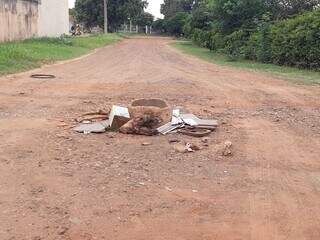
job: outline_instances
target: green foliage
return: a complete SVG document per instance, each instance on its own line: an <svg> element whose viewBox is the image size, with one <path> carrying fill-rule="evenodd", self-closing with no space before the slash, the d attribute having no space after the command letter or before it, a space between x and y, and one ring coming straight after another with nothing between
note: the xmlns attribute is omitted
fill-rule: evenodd
<svg viewBox="0 0 320 240"><path fill-rule="evenodd" d="M29 39L21 42L5 43L0 44L0 75L22 71L37 67L44 63L51 63L55 61L68 59L88 53L90 50L110 44L121 39L120 35L114 34L110 34L106 35L100 35L87 37L71 38L41 38Z"/></svg>
<svg viewBox="0 0 320 240"><path fill-rule="evenodd" d="M166 17L164 18L169 18L173 17L179 12L186 12L190 13L192 9L193 4L193 0L164 0L164 2L165 3L161 4L161 13Z"/></svg>
<svg viewBox="0 0 320 240"><path fill-rule="evenodd" d="M194 27L192 26L193 18L191 14L189 14L185 21L185 23L183 27L183 32L185 36L185 37L189 38L193 38L192 37L194 31Z"/></svg>
<svg viewBox="0 0 320 240"><path fill-rule="evenodd" d="M249 39L250 34L246 31L241 29L242 30L235 31L229 35L225 37L226 45L225 43L224 51L232 61L240 58L245 58L246 54L247 43Z"/></svg>
<svg viewBox="0 0 320 240"><path fill-rule="evenodd" d="M74 11L74 15L77 21L83 23L86 27L90 28L91 27L98 26L103 27L103 1L99 0L76 0L75 5Z"/></svg>
<svg viewBox="0 0 320 240"><path fill-rule="evenodd" d="M140 26L144 26L148 25L149 26L153 24L154 20L154 16L151 14L147 12L144 12L142 13L136 18L135 23L136 24Z"/></svg>
<svg viewBox="0 0 320 240"><path fill-rule="evenodd" d="M192 40L198 45L202 47L209 48L207 49L212 49L212 38L213 32L201 30L202 29L195 29L193 33L193 35Z"/></svg>
<svg viewBox="0 0 320 240"><path fill-rule="evenodd" d="M185 12L178 12L173 16L167 19L165 19L165 23L164 24L166 32L167 32L173 35L179 36L183 35L183 28L187 21L188 17L189 14Z"/></svg>
<svg viewBox="0 0 320 240"><path fill-rule="evenodd" d="M279 22L273 25L271 29L272 41L271 45L272 59L274 63L300 67L320 69L320 10L316 10L316 11L308 13L295 18Z"/></svg>
<svg viewBox="0 0 320 240"><path fill-rule="evenodd" d="M276 10L285 3L287 5L286 12L281 13L281 17L288 16L294 13L300 12L313 7L316 1L299 1L289 0L284 3L284 1L268 0L236 0L209 0L208 5L202 4L195 5L191 15L189 16L183 29L186 36L190 37L197 45L208 48L213 51L223 52L228 56L229 60L246 59L250 59L265 63L273 63L284 65L295 66L305 68L320 69L320 10L318 9L308 13L285 20L279 21L275 20ZM269 10L274 12L266 12Z"/></svg>
<svg viewBox="0 0 320 240"><path fill-rule="evenodd" d="M266 13L258 23L258 25L257 29L254 33L253 32L249 38L245 52L245 54L246 58L266 63L270 62L272 57L271 54L271 28L272 24L270 20L270 16Z"/></svg>
<svg viewBox="0 0 320 240"><path fill-rule="evenodd" d="M209 9L211 12L213 17L217 24L218 30L226 34L229 34L239 29L244 26L247 28L254 28L254 19L259 19L265 11L265 7L262 0L210 0L209 5Z"/></svg>
<svg viewBox="0 0 320 240"><path fill-rule="evenodd" d="M197 28L199 29L206 30L210 30L210 26L212 19L211 13L210 12L207 6L208 5L203 2L197 2L199 3L195 5L192 11L190 22L190 27L193 29Z"/></svg>
<svg viewBox="0 0 320 240"><path fill-rule="evenodd" d="M311 11L315 9L315 7L319 6L320 4L320 0L264 0L265 5L270 13L272 13L273 17L277 20L281 19L285 19L291 16L295 16L302 13L306 11Z"/></svg>
<svg viewBox="0 0 320 240"><path fill-rule="evenodd" d="M163 19L157 19L157 20L153 22L152 27L153 25L153 30L157 32L163 33L166 32L165 25L165 20Z"/></svg>

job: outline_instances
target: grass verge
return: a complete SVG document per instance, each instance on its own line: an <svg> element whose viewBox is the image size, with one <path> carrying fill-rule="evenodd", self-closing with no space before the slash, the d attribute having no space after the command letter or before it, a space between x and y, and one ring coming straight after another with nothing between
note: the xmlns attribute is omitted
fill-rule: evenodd
<svg viewBox="0 0 320 240"><path fill-rule="evenodd" d="M280 66L272 64L265 64L253 61L247 60L230 61L225 55L217 53L212 52L205 48L199 47L195 45L190 41L180 41L170 44L175 48L186 54L192 55L209 62L221 65L228 66L245 69L257 72L263 72L268 73L275 77L287 80L298 84L313 85L320 85L320 72L295 68L292 67Z"/></svg>
<svg viewBox="0 0 320 240"><path fill-rule="evenodd" d="M20 42L4 43L0 44L0 75L2 75L19 72L39 67L44 64L52 63L57 61L71 59L89 53L91 50L111 44L123 38L117 34L109 34L107 35L97 35L93 36L72 38L68 37L64 38L38 38L25 40Z"/></svg>

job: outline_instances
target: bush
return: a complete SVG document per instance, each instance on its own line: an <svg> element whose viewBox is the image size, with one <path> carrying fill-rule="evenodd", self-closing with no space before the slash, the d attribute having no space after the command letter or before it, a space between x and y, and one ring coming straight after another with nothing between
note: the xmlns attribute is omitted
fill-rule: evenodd
<svg viewBox="0 0 320 240"><path fill-rule="evenodd" d="M225 36L220 31L206 31L199 29L194 29L192 34L192 39L197 45L208 48L213 51L217 51L221 50L229 56L231 60L235 60L241 58L251 59L266 63L270 62L281 65L286 65L320 70L320 9L299 16L294 18L274 23L271 22L269 16L265 15L258 21L256 30L241 29Z"/></svg>
<svg viewBox="0 0 320 240"><path fill-rule="evenodd" d="M238 30L227 36L226 37L226 43L224 49L224 51L228 56L231 60L235 60L241 58L245 58L246 56L246 52L248 41L250 36L248 32L244 30Z"/></svg>
<svg viewBox="0 0 320 240"><path fill-rule="evenodd" d="M269 15L264 15L258 24L257 30L250 35L245 52L245 57L249 59L256 60L266 63L270 62L272 57L271 54L271 24Z"/></svg>
<svg viewBox="0 0 320 240"><path fill-rule="evenodd" d="M207 48L211 50L212 51L216 51L220 49L223 49L225 45L225 40L222 34L216 31L204 31L200 29L194 29L193 33L192 34L192 41L198 45L199 46Z"/></svg>
<svg viewBox="0 0 320 240"><path fill-rule="evenodd" d="M211 33L210 40L210 45L209 49L212 51L218 51L219 49L223 49L225 46L225 39L223 35L219 32L212 31Z"/></svg>
<svg viewBox="0 0 320 240"><path fill-rule="evenodd" d="M320 69L320 10L316 10L302 15L295 18L279 22L272 26L271 31L271 40L272 38L271 49L272 61L277 64L302 67L307 68Z"/></svg>

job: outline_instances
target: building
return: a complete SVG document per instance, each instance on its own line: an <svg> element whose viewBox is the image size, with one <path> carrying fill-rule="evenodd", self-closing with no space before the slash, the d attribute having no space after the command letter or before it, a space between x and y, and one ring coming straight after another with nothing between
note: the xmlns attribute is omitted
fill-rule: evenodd
<svg viewBox="0 0 320 240"><path fill-rule="evenodd" d="M0 42L21 40L33 37L57 37L69 32L69 17L68 0L0 0Z"/></svg>

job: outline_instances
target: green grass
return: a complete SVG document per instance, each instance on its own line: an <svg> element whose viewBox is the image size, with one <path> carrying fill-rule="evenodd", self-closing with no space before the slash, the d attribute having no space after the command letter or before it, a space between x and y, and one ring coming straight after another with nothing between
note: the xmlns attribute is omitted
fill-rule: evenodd
<svg viewBox="0 0 320 240"><path fill-rule="evenodd" d="M175 48L186 54L192 55L209 62L221 65L239 68L245 69L258 72L264 72L270 74L275 77L287 80L298 84L315 85L320 85L320 72L295 68L292 67L280 66L272 64L265 64L253 61L247 60L230 61L227 56L217 53L212 52L208 49L196 46L192 42L188 41L180 41L170 44Z"/></svg>
<svg viewBox="0 0 320 240"><path fill-rule="evenodd" d="M123 38L117 34L109 34L107 35L97 35L93 36L72 38L68 37L62 38L43 38L31 39L20 42L4 43L0 44L0 75L2 75L19 72L39 67L44 64L52 63L57 61L71 59L88 53L94 49L108 45L109 45Z"/></svg>

